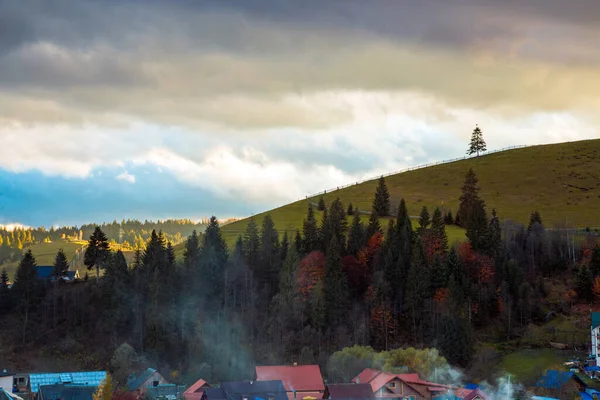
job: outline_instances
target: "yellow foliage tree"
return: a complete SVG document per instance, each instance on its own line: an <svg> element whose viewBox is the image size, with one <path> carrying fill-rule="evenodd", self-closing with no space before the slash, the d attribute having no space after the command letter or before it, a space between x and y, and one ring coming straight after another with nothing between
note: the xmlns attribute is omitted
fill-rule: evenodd
<svg viewBox="0 0 600 400"><path fill-rule="evenodd" d="M113 392L113 386L112 377L108 373L105 379L101 382L93 396L93 400L112 400Z"/></svg>

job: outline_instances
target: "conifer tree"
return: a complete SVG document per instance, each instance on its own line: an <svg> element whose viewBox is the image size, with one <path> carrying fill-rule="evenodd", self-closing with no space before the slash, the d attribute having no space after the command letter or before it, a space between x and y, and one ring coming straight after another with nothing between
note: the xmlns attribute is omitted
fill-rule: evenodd
<svg viewBox="0 0 600 400"><path fill-rule="evenodd" d="M431 224L431 229L435 236L439 239L443 252L445 253L448 247L448 238L446 233L444 220L440 209L436 207L432 217Z"/></svg>
<svg viewBox="0 0 600 400"><path fill-rule="evenodd" d="M196 230L193 230L192 234L188 238L185 244L185 249L183 254L184 258L184 266L185 272L188 276L193 277L197 271L199 259L200 250L199 245L200 243L198 235Z"/></svg>
<svg viewBox="0 0 600 400"><path fill-rule="evenodd" d="M416 341L422 338L421 324L423 317L425 299L429 297L429 284L426 279L429 275L429 271L423 245L419 237L417 237L414 246L412 262L408 274L406 286L406 306L411 322L414 337Z"/></svg>
<svg viewBox="0 0 600 400"><path fill-rule="evenodd" d="M347 278L343 268L340 253L340 247L334 235L328 247L323 281L324 299L324 304L327 316L327 321L330 326L340 326L343 322L343 316L347 309L349 295L348 288Z"/></svg>
<svg viewBox="0 0 600 400"><path fill-rule="evenodd" d="M370 214L369 221L367 227L365 231L365 242L368 242L370 238L378 232L383 234L380 223L378 215L375 211Z"/></svg>
<svg viewBox="0 0 600 400"><path fill-rule="evenodd" d="M249 222L247 226L246 231L244 235L244 249L245 259L248 266L252 271L256 273L260 262L260 239L258 226L254 218L252 217Z"/></svg>
<svg viewBox="0 0 600 400"><path fill-rule="evenodd" d="M307 218L303 221L303 230L302 234L303 242L303 252L307 254L315 250L320 248L319 241L319 230L317 226L317 222L315 218L314 212L311 205L309 205L308 208Z"/></svg>
<svg viewBox="0 0 600 400"><path fill-rule="evenodd" d="M37 263L30 249L24 255L20 262L15 275L15 281L13 287L14 298L16 302L16 306L22 314L24 318L22 338L24 342L28 326L30 312L34 306L38 303L40 296L39 286L37 276Z"/></svg>
<svg viewBox="0 0 600 400"><path fill-rule="evenodd" d="M9 282L8 273L5 267L0 275L0 315L6 314L10 310L12 303L11 292L9 288Z"/></svg>
<svg viewBox="0 0 600 400"><path fill-rule="evenodd" d="M473 131L470 144L467 153L468 155L477 154L478 157L481 153L487 151L485 141L484 141L481 129L476 124L476 128Z"/></svg>
<svg viewBox="0 0 600 400"><path fill-rule="evenodd" d="M530 232L536 223L543 227L542 219L540 214L538 210L531 212L528 226L527 231Z"/></svg>
<svg viewBox="0 0 600 400"><path fill-rule="evenodd" d="M401 274L402 284L406 279L408 272L408 270L411 264L413 244L413 231L405 200L401 199L398 209L398 214L395 226L397 230L397 238L399 249L399 263L402 267L403 273Z"/></svg>
<svg viewBox="0 0 600 400"><path fill-rule="evenodd" d="M330 230L330 234L336 237L338 243L343 255L346 241L346 234L348 230L348 225L346 217L346 211L344 208L342 203L338 197L331 203L328 215L329 221L328 226Z"/></svg>
<svg viewBox="0 0 600 400"><path fill-rule="evenodd" d="M331 221L329 217L329 213L327 209L323 210L320 226L318 232L318 236L319 240L318 241L319 245L318 249L326 253L327 249L327 245L330 241L332 236L332 232Z"/></svg>
<svg viewBox="0 0 600 400"><path fill-rule="evenodd" d="M502 244L500 223L495 208L492 211L492 217L489 224L489 238L490 256L496 259L500 253L500 249Z"/></svg>
<svg viewBox="0 0 600 400"><path fill-rule="evenodd" d="M278 280L278 275L280 268L280 252L279 235L273 220L268 213L263 220L261 231L260 250L260 258L259 269L257 272L257 277L261 283L267 287L269 298L273 295L277 288Z"/></svg>
<svg viewBox="0 0 600 400"><path fill-rule="evenodd" d="M426 206L423 206L420 215L419 222L419 226L418 230L420 234L422 234L427 231L431 223L430 215Z"/></svg>
<svg viewBox="0 0 600 400"><path fill-rule="evenodd" d="M294 247L296 251L299 256L303 254L303 242L301 234L299 230L296 230L296 233L294 241Z"/></svg>
<svg viewBox="0 0 600 400"><path fill-rule="evenodd" d="M592 300L593 296L592 286L593 282L589 269L585 266L580 266L577 272L576 279L576 291L580 299L588 301Z"/></svg>
<svg viewBox="0 0 600 400"><path fill-rule="evenodd" d="M467 367L471 360L474 351L474 347L470 324L458 315L449 315L447 314L442 316L439 326L436 332L436 346L451 365L463 367Z"/></svg>
<svg viewBox="0 0 600 400"><path fill-rule="evenodd" d="M324 211L326 209L326 205L323 197L322 195L319 199L318 204L318 210L320 211Z"/></svg>
<svg viewBox="0 0 600 400"><path fill-rule="evenodd" d="M458 225L465 227L468 218L468 214L475 204L481 201L479 194L478 178L471 167L466 174L464 183L462 187L462 193L460 199L460 204L455 223Z"/></svg>
<svg viewBox="0 0 600 400"><path fill-rule="evenodd" d="M354 209L352 203L349 203L348 209L347 210L347 214L348 216L352 216L354 212Z"/></svg>
<svg viewBox="0 0 600 400"><path fill-rule="evenodd" d="M445 264L437 253L434 258L433 262L431 266L431 277L430 281L431 289L431 293L436 293L434 292L438 289L447 287L449 276L446 264Z"/></svg>
<svg viewBox="0 0 600 400"><path fill-rule="evenodd" d="M53 266L53 270L52 274L53 278L59 281L63 281L66 276L69 268L69 264L67 260L67 257L65 253L62 248L57 252Z"/></svg>
<svg viewBox="0 0 600 400"><path fill-rule="evenodd" d="M96 281L99 282L100 271L108 257L110 252L108 241L106 236L99 226L97 226L90 237L84 255L84 263L90 271L94 266L96 270Z"/></svg>
<svg viewBox="0 0 600 400"><path fill-rule="evenodd" d="M357 256L358 253L365 243L365 236L364 227L360 218L360 213L355 211L353 218L352 225L351 223L349 234L347 247L347 251L349 255Z"/></svg>
<svg viewBox="0 0 600 400"><path fill-rule="evenodd" d="M281 242L280 252L280 256L282 263L286 260L290 247L289 239L287 231L286 231Z"/></svg>
<svg viewBox="0 0 600 400"><path fill-rule="evenodd" d="M385 217L389 215L390 207L390 196L385 180L383 176L379 179L373 203L373 211L380 217Z"/></svg>
<svg viewBox="0 0 600 400"><path fill-rule="evenodd" d="M225 242L222 237L220 227L217 218L213 216L210 219L203 238L201 253L201 261L200 268L203 279L205 293L209 303L212 303L215 308L222 304L224 291L224 276L228 255L227 247Z"/></svg>
<svg viewBox="0 0 600 400"><path fill-rule="evenodd" d="M451 211L449 210L447 214L444 217L444 221L445 225L453 225L454 223L454 219Z"/></svg>
<svg viewBox="0 0 600 400"><path fill-rule="evenodd" d="M590 270L594 276L599 276L600 274L600 244L596 244L596 245L592 251L592 253L589 266Z"/></svg>

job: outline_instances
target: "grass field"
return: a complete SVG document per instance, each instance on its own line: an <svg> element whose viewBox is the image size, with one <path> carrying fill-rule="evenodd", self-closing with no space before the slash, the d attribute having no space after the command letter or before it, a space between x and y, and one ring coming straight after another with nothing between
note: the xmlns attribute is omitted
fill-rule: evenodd
<svg viewBox="0 0 600 400"><path fill-rule="evenodd" d="M573 357L579 358L583 358L587 356L586 352L565 351L553 349L525 349L507 355L503 358L498 367L499 371L508 373L513 376L515 380L525 385L532 385L541 377L545 370L550 369L563 369L562 364Z"/></svg>
<svg viewBox="0 0 600 400"><path fill-rule="evenodd" d="M488 209L496 208L501 219L509 219L526 223L532 210L539 210L547 228L567 223L577 227L600 227L600 151L600 139L583 141L521 148L402 173L386 177L386 182L391 194L393 207L397 205L401 198L405 198L410 215L418 215L423 205L427 206L431 212L436 207L457 212L461 187L467 170L473 168L479 179L482 197L486 201ZM346 206L349 202L363 210L370 210L377 182L374 180L327 193L324 197L327 205L338 196ZM269 211L279 231L293 233L300 227L305 216L308 203L303 200ZM229 244L233 243L236 237L245 231L249 219L245 219L223 226L223 234ZM450 242L464 239L464 234L458 227L448 227ZM266 213L255 216L259 224Z"/></svg>
<svg viewBox="0 0 600 400"><path fill-rule="evenodd" d="M82 278L87 272L90 277L95 276L95 271L88 271L82 262L83 254L80 261L74 259L76 251L83 248L87 243L86 241L78 241L60 240L58 241L41 243L28 246L23 250L31 249L36 259L37 265L53 265L57 251L62 248L65 252L70 262L72 262L71 269L77 269ZM0 264L0 268L6 268L11 281L18 266L18 261L16 262ZM126 258L130 263L133 258L133 252L123 252Z"/></svg>

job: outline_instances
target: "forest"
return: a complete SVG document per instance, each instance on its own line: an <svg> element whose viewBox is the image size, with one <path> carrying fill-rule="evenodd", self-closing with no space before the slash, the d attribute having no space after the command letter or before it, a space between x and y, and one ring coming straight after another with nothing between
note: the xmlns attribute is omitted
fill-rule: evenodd
<svg viewBox="0 0 600 400"><path fill-rule="evenodd" d="M117 232L108 225L85 228L82 233L89 238L84 260L88 268L102 270L101 278L70 284L61 279L68 265L59 252L52 282L37 281L34 255L25 250L11 286L5 272L0 283L0 312L6 322L2 346L17 353L43 349L45 353L77 360L81 368L109 368L112 353L126 342L150 364L182 380L200 376L213 382L251 378L254 365L288 363L319 363L334 381L348 376L334 365L341 349L369 345L373 351L392 352L399 348L436 348L453 367L466 368L473 364L478 340L502 341L521 336L528 325L543 322L548 310L544 302L546 295L545 277L575 276L574 287L566 296L587 302L600 293L600 245L591 238L575 246L565 231L545 229L541 215L533 209L527 226L501 219L499 212L486 210L475 171L469 170L465 175L459 209L454 213L423 207L416 227L411 222L404 200L393 206L384 178L380 179L366 224L358 210L336 199L329 204L319 201L322 217L319 222L310 203L302 229L290 236L279 234L270 215L260 221L252 220L233 248L228 249L215 216L211 218L202 236L193 230L185 242L183 259L176 259L172 231L152 230L146 242L136 250L134 262L129 265L120 251L110 251L109 241ZM461 243L448 243L446 224L458 224L466 230L466 240ZM13 362L25 362L17 354Z"/></svg>

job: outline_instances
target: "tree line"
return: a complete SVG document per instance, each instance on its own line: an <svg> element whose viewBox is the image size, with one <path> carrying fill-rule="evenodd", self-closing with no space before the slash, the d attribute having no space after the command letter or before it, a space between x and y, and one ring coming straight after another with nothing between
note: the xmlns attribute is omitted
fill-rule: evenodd
<svg viewBox="0 0 600 400"><path fill-rule="evenodd" d="M335 198L328 205L322 198L316 211L309 203L302 227L292 235L280 234L269 214L260 221L250 218L245 233L228 250L216 217L211 218L203 236L193 231L186 240L183 255L178 261L173 245L161 231L153 230L143 249L138 249L129 264L121 251L111 251L108 235L98 225L90 235L84 258L89 269L97 271L96 277L78 285L63 284L60 279L64 266L63 256L57 254L53 283L43 283L35 279L35 257L27 250L20 263L11 289L4 273L0 287L0 312L15 322L10 339L14 346L55 346L67 337L80 344L79 350L100 354L93 362L83 357L84 362L106 367L108 350L127 342L158 367L187 376L219 381L250 378L255 364L318 363L325 366L331 354L342 348L357 345L385 351L409 345L421 348L436 347L451 364L466 368L474 357L475 332L485 331L500 341L520 336L530 323L543 322L544 277L559 276L571 267L567 241L559 231L545 230L540 213L533 211L528 226L500 219L495 209L488 213L474 170L466 173L456 217L424 207L414 228L404 199L392 206L385 178L380 178L369 216ZM594 277L600 275L600 247L588 245L576 269L579 277L575 297L594 296ZM465 228L467 240L463 243L449 243L445 227L449 219Z"/></svg>

